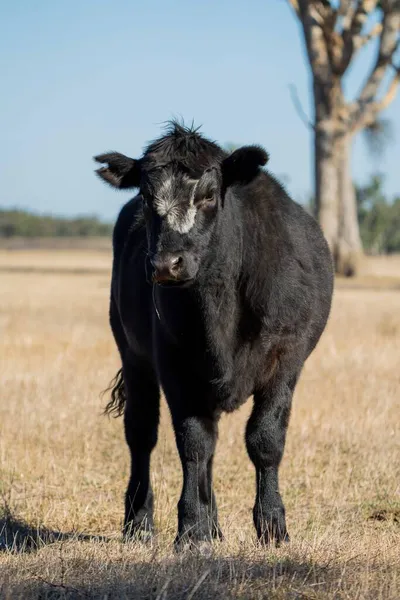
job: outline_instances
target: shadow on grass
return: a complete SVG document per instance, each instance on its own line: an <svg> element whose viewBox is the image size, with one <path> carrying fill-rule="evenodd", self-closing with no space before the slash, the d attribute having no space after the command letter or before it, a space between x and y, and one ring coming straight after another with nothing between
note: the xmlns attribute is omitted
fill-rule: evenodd
<svg viewBox="0 0 400 600"><path fill-rule="evenodd" d="M290 598L305 597L306 591L313 592L312 598L317 597L314 592L326 590L339 575L337 569L331 566L317 564L305 557L278 553L273 550L262 553L248 549L232 557L222 556L217 552L209 556L189 551L178 554L160 549L156 543L154 547L146 547L144 560L143 545L133 543L123 544L102 536L55 531L44 527L34 528L15 516L7 506L3 506L0 516L0 549L15 557L15 561L9 562L6 573L0 577L0 597L48 600L90 598L100 598L109 600L123 598L154 600L182 599L203 600L211 598L232 599ZM53 544L54 550L43 554L39 551ZM106 550L103 543L114 541ZM78 542L91 542L83 547Z"/></svg>
<svg viewBox="0 0 400 600"><path fill-rule="evenodd" d="M97 536L72 532L65 533L58 531L49 529L43 526L35 528L29 525L22 520L17 518L7 506L3 506L0 515L0 552L32 552L46 545L58 542L75 540L80 541L109 541L109 539L103 536Z"/></svg>
<svg viewBox="0 0 400 600"><path fill-rule="evenodd" d="M134 557L121 563L117 561L110 563L94 560L74 559L72 568L68 566L68 578L60 579L61 575L55 572L49 581L39 577L23 584L6 585L12 594L28 599L54 600L64 598L100 598L110 600L125 598L153 600L184 600L229 599L238 598L243 599L322 598L333 591L340 574L336 568L285 558L280 560L266 555L264 559L251 560L247 557L212 557L200 559L194 556L166 558L145 562L134 562Z"/></svg>
<svg viewBox="0 0 400 600"><path fill-rule="evenodd" d="M394 598L393 591L397 581L392 565L369 559L367 567L357 556L343 561L320 557L316 560L306 549L286 547L281 550L253 548L249 546L231 556L224 554L224 546L216 547L210 557L188 551L178 554L156 543L148 546L132 543L124 544L115 539L85 534L59 532L42 527L36 530L3 509L0 519L0 548L11 553L5 573L0 575L0 598L24 598L24 600L95 599L191 600L227 599L272 600L294 599L334 600L359 596L360 585L369 593L362 598L370 600L377 598ZM52 544L52 549L45 548Z"/></svg>

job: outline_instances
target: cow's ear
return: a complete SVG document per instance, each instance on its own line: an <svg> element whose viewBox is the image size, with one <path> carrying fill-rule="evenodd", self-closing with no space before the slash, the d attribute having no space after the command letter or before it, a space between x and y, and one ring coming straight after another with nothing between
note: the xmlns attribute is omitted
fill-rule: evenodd
<svg viewBox="0 0 400 600"><path fill-rule="evenodd" d="M140 186L141 172L141 160L136 160L116 152L99 155L94 157L94 160L107 165L96 170L97 175L114 187L122 189L136 188Z"/></svg>
<svg viewBox="0 0 400 600"><path fill-rule="evenodd" d="M260 168L268 162L269 156L265 149L259 146L253 145L251 146L244 146L236 150L223 161L222 166L223 187L226 188L236 183L249 183L258 173Z"/></svg>

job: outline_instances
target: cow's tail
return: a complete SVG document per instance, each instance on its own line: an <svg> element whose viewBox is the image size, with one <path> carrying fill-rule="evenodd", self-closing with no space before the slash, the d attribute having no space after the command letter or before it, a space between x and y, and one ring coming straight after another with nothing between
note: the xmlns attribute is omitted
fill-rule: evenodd
<svg viewBox="0 0 400 600"><path fill-rule="evenodd" d="M115 376L112 380L109 385L104 391L102 395L106 393L111 391L111 398L107 404L104 410L104 414L111 415L115 417L119 417L123 414L126 401L126 396L125 387L122 368L118 370Z"/></svg>

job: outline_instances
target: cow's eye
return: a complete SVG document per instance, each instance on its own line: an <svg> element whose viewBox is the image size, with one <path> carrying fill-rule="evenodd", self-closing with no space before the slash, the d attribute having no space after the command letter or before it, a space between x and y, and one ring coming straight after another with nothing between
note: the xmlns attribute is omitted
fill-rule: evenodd
<svg viewBox="0 0 400 600"><path fill-rule="evenodd" d="M199 201L198 206L200 209L205 210L209 210L215 207L216 205L216 198L213 196L209 196L211 197L206 197Z"/></svg>

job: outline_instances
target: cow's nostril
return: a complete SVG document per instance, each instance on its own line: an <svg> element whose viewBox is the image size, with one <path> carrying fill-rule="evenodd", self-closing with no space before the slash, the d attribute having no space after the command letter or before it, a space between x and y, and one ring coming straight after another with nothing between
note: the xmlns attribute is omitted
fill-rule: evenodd
<svg viewBox="0 0 400 600"><path fill-rule="evenodd" d="M183 260L181 256L179 256L171 259L171 270L175 270L179 268L181 265Z"/></svg>

